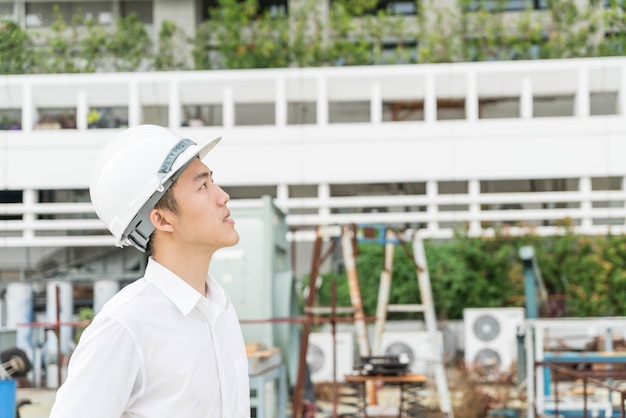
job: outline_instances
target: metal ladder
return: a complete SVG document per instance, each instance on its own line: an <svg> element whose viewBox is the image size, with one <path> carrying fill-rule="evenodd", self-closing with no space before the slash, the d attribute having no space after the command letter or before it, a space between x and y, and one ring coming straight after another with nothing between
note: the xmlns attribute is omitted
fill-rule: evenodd
<svg viewBox="0 0 626 418"><path fill-rule="evenodd" d="M312 265L309 283L309 289L305 309L305 320L302 325L297 381L293 393L292 406L293 418L301 418L303 410L302 398L304 387L304 374L309 335L312 323L331 322L332 326L333 342L335 331L335 322L352 322L355 326L360 356L370 356L371 350L367 330L366 318L364 314L356 266L355 247L356 237L352 228L348 225L341 226L321 226L317 228L313 252ZM352 307L314 307L317 290L315 283L319 273L319 269L326 257L330 255L338 239L341 241L341 245L347 276L351 303ZM322 242L326 240L331 240L332 245L326 253L322 254ZM376 403L374 386L370 385L368 392L371 402ZM331 314L330 319L320 321L316 319L316 315ZM336 315L349 313L353 317L342 321ZM333 417L337 417L336 393L333 402ZM336 391L336 379L333 383ZM333 355L333 370L335 370L334 360Z"/></svg>
<svg viewBox="0 0 626 418"><path fill-rule="evenodd" d="M382 348L382 335L384 331L388 312L423 313L425 325L436 353L434 371L441 412L449 418L453 418L453 412L443 356L443 342L438 336L436 317L428 268L422 239L417 231L413 233L412 257L415 264L418 283L422 304L388 305L392 282L393 259L396 245L403 245L408 254L410 254L408 247L396 231L382 228L385 237L376 241L384 243L384 267L381 274L377 307L375 329L374 354L380 355Z"/></svg>
<svg viewBox="0 0 626 418"><path fill-rule="evenodd" d="M420 312L424 315L426 327L429 332L438 356L435 362L434 369L441 411L448 418L453 418L453 415L444 362L442 341L437 337L437 325L431 288L422 239L415 233L413 241L413 258L415 265L422 304L402 305L389 305L394 249L397 244L405 244L395 232L383 227L385 238L375 242L383 242L385 246L385 263L380 282L375 327L375 338L373 351L370 345L367 331L366 318L364 314L356 268L355 245L359 239L356 235L356 230L348 225L318 227L314 247L308 294L305 310L306 319L302 324L299 364L297 381L294 389L292 406L293 418L301 418L305 361L311 324L328 321L315 321L315 315L324 314L331 314L334 320L337 313L353 313L350 322L354 321L360 356L367 356L380 353L382 334L384 330L388 312ZM317 290L315 284L320 266L334 247L322 255L322 241L335 238L340 238L348 282L352 308L324 307L314 307ZM367 390L371 405L377 403L375 388L371 385Z"/></svg>

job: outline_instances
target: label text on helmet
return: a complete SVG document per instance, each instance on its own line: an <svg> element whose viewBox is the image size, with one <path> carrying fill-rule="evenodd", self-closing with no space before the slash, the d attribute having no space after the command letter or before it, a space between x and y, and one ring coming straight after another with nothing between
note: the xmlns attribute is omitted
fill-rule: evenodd
<svg viewBox="0 0 626 418"><path fill-rule="evenodd" d="M195 142L187 138L183 138L171 149L166 157L163 162L159 170L159 173L166 173L170 172L175 161L180 154L188 147L192 145L197 145Z"/></svg>

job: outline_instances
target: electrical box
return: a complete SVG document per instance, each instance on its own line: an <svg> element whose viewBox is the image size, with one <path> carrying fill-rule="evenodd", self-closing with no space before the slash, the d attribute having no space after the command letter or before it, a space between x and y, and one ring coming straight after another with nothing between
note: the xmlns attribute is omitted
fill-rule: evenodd
<svg viewBox="0 0 626 418"><path fill-rule="evenodd" d="M246 205L231 207L231 217L240 236L239 242L236 246L220 249L214 254L211 262L210 273L225 289L234 305L242 325L242 330L246 343L260 343L268 347L279 347L283 356L297 355L299 342L298 329L296 323L272 321L271 320L292 318L297 315L298 306L290 260L289 244L287 240L287 227L284 213L275 206L270 196L265 196L257 201L246 202Z"/></svg>

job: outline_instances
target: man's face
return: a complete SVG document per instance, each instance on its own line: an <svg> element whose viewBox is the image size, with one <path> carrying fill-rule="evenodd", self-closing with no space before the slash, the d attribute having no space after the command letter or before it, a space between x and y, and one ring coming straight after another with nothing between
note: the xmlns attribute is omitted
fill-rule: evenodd
<svg viewBox="0 0 626 418"><path fill-rule="evenodd" d="M188 246L191 251L204 248L210 251L214 251L220 248L234 245L239 241L239 236L234 226L234 220L230 219L230 212L226 205L231 197L213 182L211 171L199 158L195 158L179 177L173 187L173 191L178 208L177 213L170 215L177 241Z"/></svg>

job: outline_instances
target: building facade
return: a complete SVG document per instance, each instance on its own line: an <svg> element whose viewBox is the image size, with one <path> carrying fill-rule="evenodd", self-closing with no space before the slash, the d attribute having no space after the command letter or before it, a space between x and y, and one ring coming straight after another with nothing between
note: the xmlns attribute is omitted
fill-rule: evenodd
<svg viewBox="0 0 626 418"><path fill-rule="evenodd" d="M122 280L139 276L144 260L140 254L112 248L113 241L93 212L88 193L90 169L99 149L121 128L142 123L162 124L190 137L225 137L211 160L217 181L230 193L234 211L268 194L285 213L297 254L295 268L299 276L307 271L310 245L317 225L345 223L390 225L401 230L419 230L428 237L447 239L460 228L475 236L505 228L512 233L558 234L565 219L581 234L622 233L625 218L624 122L626 118L626 61L622 57L561 60L257 70L1 76L0 89L0 283L21 280L43 280L56 277L84 281L112 277ZM213 1L1 1L0 15L18 20L28 30L42 30L52 21L52 4L59 4L65 17L79 11L93 15L105 26L116 18L135 11L153 35L164 19L174 20L192 34ZM379 5L409 16L416 11L412 1L382 1ZM271 0L259 2L265 9L288 10L287 1ZM528 1L508 1L510 13L521 11ZM543 1L533 1L531 5L540 14L546 7Z"/></svg>

